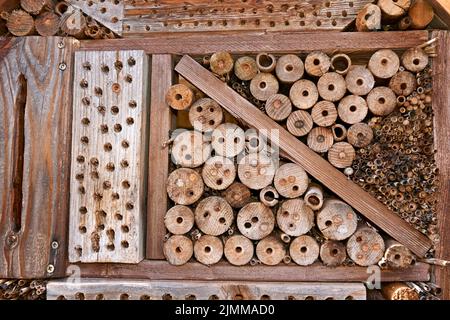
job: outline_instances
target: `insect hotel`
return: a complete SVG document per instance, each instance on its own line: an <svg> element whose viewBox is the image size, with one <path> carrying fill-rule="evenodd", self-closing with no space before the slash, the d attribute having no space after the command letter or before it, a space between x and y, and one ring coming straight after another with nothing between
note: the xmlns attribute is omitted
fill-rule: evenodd
<svg viewBox="0 0 450 320"><path fill-rule="evenodd" d="M129 0L31 0L0 1L0 123L0 208L0 299L13 300L365 300L429 300L450 299L450 218L446 205L450 200L450 125L450 6L446 0L215 1Z"/></svg>

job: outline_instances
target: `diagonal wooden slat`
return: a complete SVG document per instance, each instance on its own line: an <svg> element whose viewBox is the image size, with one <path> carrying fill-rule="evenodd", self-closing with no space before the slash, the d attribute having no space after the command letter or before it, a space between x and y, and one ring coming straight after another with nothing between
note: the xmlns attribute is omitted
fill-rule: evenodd
<svg viewBox="0 0 450 320"><path fill-rule="evenodd" d="M317 179L372 222L392 237L406 246L418 256L423 256L431 248L431 240L423 234L418 231L358 186L346 178L346 176L288 132L282 127L260 111L252 104L237 93L225 83L216 78L213 74L199 64L189 56L185 54L175 68L176 71L223 107L237 118L249 124L258 130L278 130L279 139L277 143L280 149L286 153L291 159L300 165L310 174Z"/></svg>

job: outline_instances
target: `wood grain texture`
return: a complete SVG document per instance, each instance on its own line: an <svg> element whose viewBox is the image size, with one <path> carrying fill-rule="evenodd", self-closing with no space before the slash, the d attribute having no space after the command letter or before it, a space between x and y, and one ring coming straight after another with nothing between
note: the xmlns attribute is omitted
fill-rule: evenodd
<svg viewBox="0 0 450 320"><path fill-rule="evenodd" d="M431 5L436 15L437 15L446 23L448 28L450 28L450 2L447 0L430 0L428 1Z"/></svg>
<svg viewBox="0 0 450 320"><path fill-rule="evenodd" d="M439 52L437 57L433 59L433 93L434 129L434 140L436 152L435 157L439 170L440 180L440 193L437 212L440 240L436 247L436 251L437 257L441 259L450 260L450 216L448 212L447 204L450 199L450 165L448 156L450 153L449 139L450 135L450 93L448 89L450 82L450 67L448 63L450 60L450 33L447 31L434 31L431 37L438 37L438 42L437 44ZM450 299L450 268L440 267L436 266L436 282L442 289L444 299ZM448 88L445 90L439 90L442 88Z"/></svg>
<svg viewBox="0 0 450 320"><path fill-rule="evenodd" d="M168 149L161 144L169 140L172 120L171 111L165 100L165 96L173 81L173 73L170 71L173 67L172 56L168 54L152 56L151 101L150 116L150 128L149 169L148 167L149 180L158 181L158 183L149 183L148 188L147 232L147 247L146 257L149 259L164 259L163 250L163 241L166 230L164 224L164 216L168 206L168 200L165 186L166 186L169 173L169 154Z"/></svg>
<svg viewBox="0 0 450 320"><path fill-rule="evenodd" d="M269 33L254 31L242 31L233 33L219 33L212 35L190 33L188 37L184 34L168 34L163 37L155 34L149 37L137 39L122 39L86 41L81 41L81 50L116 50L132 48L136 50L143 50L150 54L162 53L181 54L207 54L219 51L226 51L238 54L259 52L296 53L315 50L321 50L331 52L338 51L343 52L376 50L382 48L409 48L422 44L428 40L428 31L395 32L353 33L344 32L340 33L320 32L299 32Z"/></svg>
<svg viewBox="0 0 450 320"><path fill-rule="evenodd" d="M146 204L146 173L145 168L147 152L146 147L147 141L148 109L147 100L148 56L142 51L75 52L75 60L72 155L69 257L70 262L108 262L139 263L144 257L144 228Z"/></svg>
<svg viewBox="0 0 450 320"><path fill-rule="evenodd" d="M69 0L65 1L75 7L102 24L118 35L122 35L122 22L124 18L124 5L123 1L110 0L102 1Z"/></svg>
<svg viewBox="0 0 450 320"><path fill-rule="evenodd" d="M342 30L354 20L359 10L371 0L349 1L335 0L325 1L321 0L299 1L282 0L276 1L263 1L257 0L243 1L239 0L215 1L204 0L183 2L168 0L162 1L149 1L145 2L139 1L130 2L125 5L124 36L128 37L143 36L154 33L169 32L193 32L226 31L261 30L269 31L316 30Z"/></svg>
<svg viewBox="0 0 450 320"><path fill-rule="evenodd" d="M114 264L79 264L81 277L118 278L124 278L160 280L199 280L232 281L282 281L290 282L305 281L310 282L314 281L327 282L362 282L367 281L369 275L366 267L348 267L342 266L331 268L324 266L319 262L307 267L299 266L292 262L288 265L279 265L275 267L259 265L255 266L232 266L227 262L223 261L211 266L206 266L195 262L180 266L172 266L166 261L157 261L145 260L136 265ZM391 269L381 270L381 282L398 281L429 281L430 265L423 263L417 263L405 269Z"/></svg>
<svg viewBox="0 0 450 320"><path fill-rule="evenodd" d="M364 285L359 283L293 283L289 284L273 282L227 282L189 281L182 282L174 281L125 280L93 279L84 279L77 283L73 283L57 280L49 282L47 288L49 300L55 300L64 298L68 300L79 300L82 293L85 300L97 300L101 298L105 300L212 300L290 300L303 300L307 299L322 300L328 299L339 300L349 299L354 300L366 300L366 290Z"/></svg>
<svg viewBox="0 0 450 320"><path fill-rule="evenodd" d="M41 278L64 275L67 263L66 255L69 200L69 174L71 130L71 102L72 96L71 79L73 50L79 45L76 40L65 38L51 38L29 37L2 41L0 52L0 75L1 79L0 92L2 111L0 115L0 180L1 186L0 208L0 242L2 246L0 257L0 278ZM47 268L50 264L54 266L54 272L47 274ZM58 243L57 249L52 249L51 245L54 240ZM60 70L59 66L65 66L65 71Z"/></svg>
<svg viewBox="0 0 450 320"><path fill-rule="evenodd" d="M423 256L431 246L430 239L415 229L405 221L388 209L378 201L349 180L340 172L279 125L260 111L253 105L225 84L218 79L189 56L185 55L176 66L175 70L209 96L237 118L251 124L257 129L278 130L279 136L278 146L291 157L308 172L380 228L419 256Z"/></svg>

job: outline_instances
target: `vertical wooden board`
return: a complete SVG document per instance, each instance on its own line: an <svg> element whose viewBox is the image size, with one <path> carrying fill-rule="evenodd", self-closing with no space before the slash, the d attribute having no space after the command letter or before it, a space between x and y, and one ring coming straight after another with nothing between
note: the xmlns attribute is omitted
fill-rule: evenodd
<svg viewBox="0 0 450 320"><path fill-rule="evenodd" d="M73 262L108 262L137 263L144 258L145 194L146 171L145 166L147 153L146 148L148 58L143 51L111 51L99 52L75 52L75 69L74 84L71 186L69 260Z"/></svg>
<svg viewBox="0 0 450 320"><path fill-rule="evenodd" d="M28 37L14 39L1 43L6 46L0 50L0 99L1 103L0 122L0 242L2 249L0 255L0 277L13 278L40 278L65 275L69 197L69 177L71 126L71 107L72 91L71 80L73 51L78 45L78 41L68 38L58 38Z"/></svg>
<svg viewBox="0 0 450 320"><path fill-rule="evenodd" d="M152 56L151 105L150 118L149 169L149 181L155 181L149 184L148 189L147 239L147 259L164 259L163 248L163 239L166 231L164 223L164 216L167 210L167 201L166 186L168 175L169 155L168 148L162 144L169 140L172 118L170 107L165 103L165 95L173 81L173 65L172 56L168 54L158 54Z"/></svg>
<svg viewBox="0 0 450 320"><path fill-rule="evenodd" d="M242 97L225 83L216 78L213 74L201 66L189 56L185 55L175 67L176 71L235 116L258 130L275 130L278 134L279 140L275 142L292 160L300 165L308 172L341 198L384 231L403 244L419 256L423 256L431 248L431 242L429 238L415 229L405 221L387 208L373 197L364 191L319 155L310 149L300 141Z"/></svg>
<svg viewBox="0 0 450 320"><path fill-rule="evenodd" d="M446 31L433 31L432 38L437 37L438 56L432 60L433 68L433 97L434 127L434 140L436 152L435 157L439 171L439 175L440 185L439 189L440 195L438 201L437 213L440 239L436 246L436 253L438 258L446 260L450 260L450 215L448 209L448 204L450 200L450 165L448 157L450 153L450 94L449 90L450 84L450 32ZM436 283L441 286L444 299L450 299L450 268L436 266Z"/></svg>
<svg viewBox="0 0 450 320"><path fill-rule="evenodd" d="M284 300L303 300L307 299L322 300L328 299L339 300L349 299L354 300L366 300L366 287L361 283L323 283L313 282L309 283L295 282L290 283L276 282L235 282L221 281L217 282L199 281L153 281L125 279L121 280L93 279L84 279L77 283L62 281L50 281L47 286L47 299L52 300L61 299L76 300L82 297L87 300L94 300L100 297L106 300L122 300L126 299L135 300L159 300L163 299L184 300L194 299L201 300L215 299L226 300L257 300L261 299Z"/></svg>

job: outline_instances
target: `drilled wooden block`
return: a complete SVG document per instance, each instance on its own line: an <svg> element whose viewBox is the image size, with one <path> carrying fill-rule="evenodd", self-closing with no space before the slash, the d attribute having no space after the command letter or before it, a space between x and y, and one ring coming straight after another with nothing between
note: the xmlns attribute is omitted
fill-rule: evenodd
<svg viewBox="0 0 450 320"><path fill-rule="evenodd" d="M338 283L298 282L294 283L274 282L243 282L221 281L217 282L199 281L162 281L95 279L82 279L78 282L52 281L47 284L47 299L52 300L169 300L253 300L259 299L264 300L354 300L366 300L366 290L363 283Z"/></svg>
<svg viewBox="0 0 450 320"><path fill-rule="evenodd" d="M136 263L142 260L144 255L144 217L145 175L144 167L146 156L147 97L148 59L143 51L110 51L100 52L91 51L75 53L75 67L73 109L73 131L72 150L69 257L71 262L109 262Z"/></svg>

